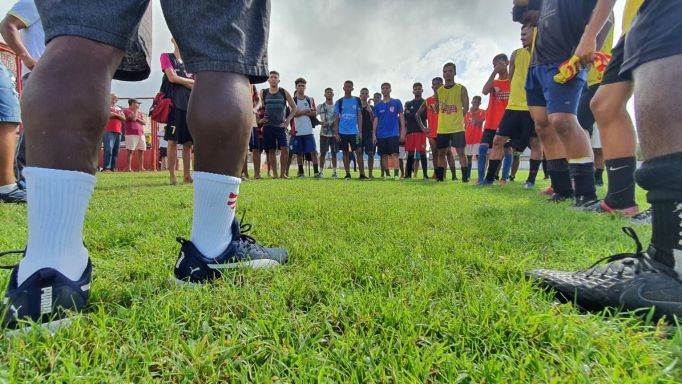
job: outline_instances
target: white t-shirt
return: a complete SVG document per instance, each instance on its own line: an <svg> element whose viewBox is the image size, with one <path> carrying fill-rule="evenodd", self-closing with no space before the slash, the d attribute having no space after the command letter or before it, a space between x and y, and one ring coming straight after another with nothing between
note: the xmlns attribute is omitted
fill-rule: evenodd
<svg viewBox="0 0 682 384"><path fill-rule="evenodd" d="M34 1L32 0L19 0L10 10L8 14L18 18L26 26L20 32L21 39L29 54L37 61L43 54L45 50L45 36L41 20ZM22 76L30 72L30 71L22 62Z"/></svg>
<svg viewBox="0 0 682 384"><path fill-rule="evenodd" d="M296 136L300 136L309 135L313 134L313 129L310 116L304 116L295 117ZM314 110L314 100L310 97L302 99L302 100L297 97L295 97L296 104L299 111L304 110ZM308 100L310 100L310 103L313 105L309 105Z"/></svg>

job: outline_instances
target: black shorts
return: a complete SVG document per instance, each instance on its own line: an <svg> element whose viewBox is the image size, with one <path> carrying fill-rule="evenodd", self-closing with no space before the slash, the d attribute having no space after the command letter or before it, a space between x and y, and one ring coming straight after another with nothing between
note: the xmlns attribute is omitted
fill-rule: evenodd
<svg viewBox="0 0 682 384"><path fill-rule="evenodd" d="M320 152L323 153L331 152L332 154L336 154L338 151L338 144L335 137L333 136L326 136L320 135L319 139L320 145Z"/></svg>
<svg viewBox="0 0 682 384"><path fill-rule="evenodd" d="M159 157L167 157L167 147L160 147L159 150Z"/></svg>
<svg viewBox="0 0 682 384"><path fill-rule="evenodd" d="M495 136L498 130L484 129L480 144L484 144L488 145L489 149L493 147L493 141Z"/></svg>
<svg viewBox="0 0 682 384"><path fill-rule="evenodd" d="M620 74L629 75L634 69L643 64L668 57L682 54L682 23L679 18L682 13L682 1L662 1L645 1L639 10L639 14L635 19L626 37L623 63Z"/></svg>
<svg viewBox="0 0 682 384"><path fill-rule="evenodd" d="M263 149L263 143L262 128L253 127L251 133L251 135L249 143L249 151L262 151Z"/></svg>
<svg viewBox="0 0 682 384"><path fill-rule="evenodd" d="M352 151L356 151L360 146L360 141L357 135L352 135L340 134L339 149L344 152Z"/></svg>
<svg viewBox="0 0 682 384"><path fill-rule="evenodd" d="M625 37L621 37L611 52L612 56L602 78L601 84L610 84L628 81L632 81L632 76L628 73L621 75L620 72L623 64L625 43Z"/></svg>
<svg viewBox="0 0 682 384"><path fill-rule="evenodd" d="M187 125L187 112L181 109L171 108L169 115L168 123L167 123L164 136L164 140L177 142L179 144L192 143L193 139Z"/></svg>
<svg viewBox="0 0 682 384"><path fill-rule="evenodd" d="M584 89L579 103L577 116L579 123L583 129L587 131L592 138L595 119L592 112L590 107L590 103L596 92L600 84L595 84Z"/></svg>
<svg viewBox="0 0 682 384"><path fill-rule="evenodd" d="M440 134L441 133L437 134L436 141L436 145L437 149L445 149L449 147L462 148L466 148L465 131L460 131L460 132Z"/></svg>
<svg viewBox="0 0 682 384"><path fill-rule="evenodd" d="M377 138L377 146L380 156L389 155L397 155L400 153L400 149L399 136L391 136L393 137L381 138Z"/></svg>
<svg viewBox="0 0 682 384"><path fill-rule="evenodd" d="M272 150L283 149L288 147L287 141L286 128L279 126L267 126L267 125L263 127L263 150Z"/></svg>
<svg viewBox="0 0 682 384"><path fill-rule="evenodd" d="M363 137L361 143L361 147L365 154L369 156L375 155L376 151L376 146L373 142L373 139L371 134L369 135L363 135Z"/></svg>
<svg viewBox="0 0 682 384"><path fill-rule="evenodd" d="M529 145L531 137L537 136L536 134L534 122L529 111L505 110L503 117L496 135L506 137L510 139L511 147L518 152L523 152Z"/></svg>

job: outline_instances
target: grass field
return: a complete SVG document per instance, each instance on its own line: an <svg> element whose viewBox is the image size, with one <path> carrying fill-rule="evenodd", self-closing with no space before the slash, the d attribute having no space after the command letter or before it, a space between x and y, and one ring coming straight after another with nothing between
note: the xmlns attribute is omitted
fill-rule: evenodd
<svg viewBox="0 0 682 384"><path fill-rule="evenodd" d="M682 382L682 328L641 322L631 317L581 313L570 305L560 304L524 280L523 273L530 268L549 267L572 270L584 268L603 255L634 251L634 243L619 231L627 220L572 211L565 205L549 205L534 191L523 190L522 183L482 188L469 185L416 181L266 180L243 182L237 212L248 210L245 221L254 225L252 233L262 244L288 247L291 263L280 270L238 271L213 284L194 288L178 287L169 283L179 247L174 237L189 236L191 226L192 186L168 187L166 173L98 174L98 184L86 220L85 241L95 266L90 306L67 328L61 329L53 336L37 330L12 339L0 334L0 381L31 382L344 382L411 382L490 383L547 382L583 383L606 382ZM26 207L0 204L0 250L24 248L26 238ZM645 245L650 237L650 227L636 228ZM7 284L8 273L0 276L2 290Z"/></svg>

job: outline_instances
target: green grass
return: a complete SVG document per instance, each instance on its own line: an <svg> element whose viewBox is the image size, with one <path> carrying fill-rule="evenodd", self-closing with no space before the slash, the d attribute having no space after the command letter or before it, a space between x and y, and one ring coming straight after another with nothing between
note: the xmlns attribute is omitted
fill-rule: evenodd
<svg viewBox="0 0 682 384"><path fill-rule="evenodd" d="M469 185L417 181L267 180L243 182L238 208L254 226L253 234L262 244L288 247L291 263L282 269L234 272L214 284L184 289L168 283L179 246L174 240L177 235L190 236L193 191L190 186L169 187L166 174L98 174L98 184L87 216L84 236L95 267L90 306L71 325L52 336L39 330L9 339L0 334L0 381L29 382L393 382L506 383L529 382L593 383L598 382L681 382L682 328L645 323L631 317L581 313L571 305L559 304L524 280L524 270L543 267L577 270L606 255L634 250L634 243L619 231L628 222L620 218L573 212L564 205L549 205L534 191L525 191L520 183L482 189ZM0 250L23 248L26 240L26 207L2 205L0 209ZM637 230L645 244L651 229L638 226ZM5 286L8 274L1 275L0 285Z"/></svg>

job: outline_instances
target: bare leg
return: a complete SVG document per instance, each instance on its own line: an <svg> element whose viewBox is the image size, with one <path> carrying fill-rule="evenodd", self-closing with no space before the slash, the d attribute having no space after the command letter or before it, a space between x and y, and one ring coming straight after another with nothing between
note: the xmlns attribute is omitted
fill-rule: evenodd
<svg viewBox="0 0 682 384"><path fill-rule="evenodd" d="M168 167L170 178L170 184L175 186L176 182L176 176L175 174L177 158L177 142L173 140L168 140L167 159L168 157Z"/></svg>
<svg viewBox="0 0 682 384"><path fill-rule="evenodd" d="M192 177L190 172L192 163L192 156L193 142L188 142L184 144L182 149L183 155L183 179L185 183L192 183Z"/></svg>
<svg viewBox="0 0 682 384"><path fill-rule="evenodd" d="M127 149L127 163L128 167L127 171L130 172L132 172L132 162L133 152L135 151Z"/></svg>
<svg viewBox="0 0 682 384"><path fill-rule="evenodd" d="M363 156L363 152L362 148L361 148L356 151L356 157L358 166L360 173L361 176L365 176L364 160Z"/></svg>
<svg viewBox="0 0 682 384"><path fill-rule="evenodd" d="M290 165L289 162L289 154L288 147L280 147L280 176L283 178L288 178L288 173Z"/></svg>
<svg viewBox="0 0 682 384"><path fill-rule="evenodd" d="M0 123L0 186L12 184L16 182L14 172L14 162L16 143L17 143L16 136L16 129L19 124L11 123Z"/></svg>
<svg viewBox="0 0 682 384"><path fill-rule="evenodd" d="M633 94L633 82L619 82L617 83L601 85L598 89L591 103L591 108L599 128L600 138L603 146L602 150L604 159L607 160L635 156L636 150L636 142L634 125L626 109L627 102Z"/></svg>
<svg viewBox="0 0 682 384"><path fill-rule="evenodd" d="M254 149L252 153L252 159L254 166L254 178L257 179L261 178L261 173L260 175L261 169L261 152L260 150L256 150Z"/></svg>
<svg viewBox="0 0 682 384"><path fill-rule="evenodd" d="M276 155L276 150L272 149L271 150L267 150L267 162L269 170L269 174L271 172L273 178L278 178L277 166Z"/></svg>
<svg viewBox="0 0 682 384"><path fill-rule="evenodd" d="M144 164L144 151L142 150L137 150L138 166L139 171L145 171Z"/></svg>

